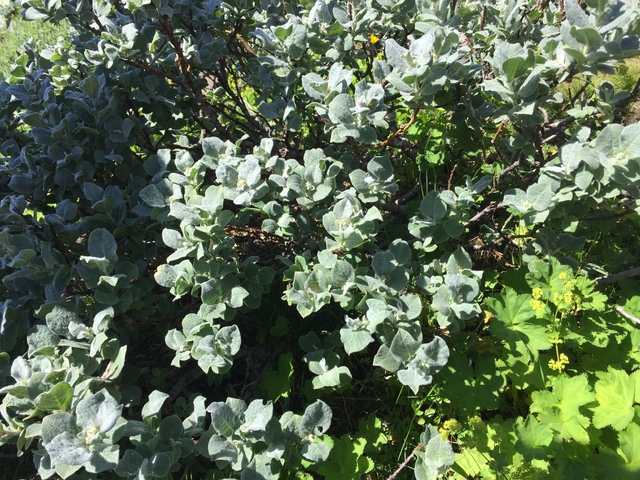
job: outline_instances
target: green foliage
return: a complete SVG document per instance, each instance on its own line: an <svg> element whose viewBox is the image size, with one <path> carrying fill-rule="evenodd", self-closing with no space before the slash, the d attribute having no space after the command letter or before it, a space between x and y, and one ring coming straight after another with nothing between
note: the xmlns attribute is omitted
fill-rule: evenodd
<svg viewBox="0 0 640 480"><path fill-rule="evenodd" d="M24 0L26 20L70 22L75 35L43 50L26 46L6 82L0 83L0 446L30 456L40 477L95 478L106 475L127 478L353 478L410 474L417 478L633 478L638 473L640 335L635 324L639 310L634 266L640 259L634 232L640 211L640 126L612 122L629 97L610 82L576 96L572 82L586 82L639 52L639 8L620 0L546 2L542 9L537 1L318 1L308 4L278 1L44 2Z"/></svg>

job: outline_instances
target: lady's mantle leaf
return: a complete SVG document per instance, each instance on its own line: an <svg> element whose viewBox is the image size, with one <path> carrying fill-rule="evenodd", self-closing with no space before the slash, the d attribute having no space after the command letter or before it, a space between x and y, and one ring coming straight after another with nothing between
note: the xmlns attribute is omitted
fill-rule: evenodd
<svg viewBox="0 0 640 480"><path fill-rule="evenodd" d="M552 345L548 338L545 328L535 316L535 313L529 304L531 297L525 294L519 295L512 288L506 288L501 294L499 298L489 298L486 302L488 307L495 315L490 327L491 333L507 342L514 348L516 342L523 342L534 355L539 351L551 348Z"/></svg>
<svg viewBox="0 0 640 480"><path fill-rule="evenodd" d="M599 379L595 385L595 395L598 405L594 409L593 423L595 427L600 429L610 425L615 429L620 431L626 427L633 418L635 411L633 406L636 386L634 379L621 370L614 369L610 367L607 372L598 372Z"/></svg>
<svg viewBox="0 0 640 480"><path fill-rule="evenodd" d="M588 383L587 377L583 375L572 377L562 374L557 378L552 391L540 391L531 393L533 402L530 408L531 412L539 414L538 418L541 423L546 423L565 440L572 439L583 444L588 444L590 439L586 429L590 423L589 418L580 413L580 407L592 402L595 398Z"/></svg>

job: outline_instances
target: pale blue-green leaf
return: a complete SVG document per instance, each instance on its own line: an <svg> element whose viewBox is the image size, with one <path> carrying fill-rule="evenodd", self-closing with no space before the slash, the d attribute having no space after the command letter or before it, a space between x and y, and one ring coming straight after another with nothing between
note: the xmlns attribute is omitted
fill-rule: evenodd
<svg viewBox="0 0 640 480"><path fill-rule="evenodd" d="M365 330L355 331L347 327L343 327L340 331L340 338L346 353L350 355L353 353L358 352L363 350L374 340L371 334Z"/></svg>
<svg viewBox="0 0 640 480"><path fill-rule="evenodd" d="M432 376L418 367L412 364L409 364L408 368L397 371L398 380L404 385L408 386L412 390L414 394L418 393L420 386L427 385L432 382Z"/></svg>
<svg viewBox="0 0 640 480"><path fill-rule="evenodd" d="M399 72L403 72L408 68L407 59L409 51L403 47L401 47L394 39L388 38L390 39L385 40L385 56L388 62L393 68L394 70L398 70Z"/></svg>
<svg viewBox="0 0 640 480"><path fill-rule="evenodd" d="M239 430L246 432L260 432L265 431L269 422L273 417L273 405L270 401L265 403L261 400L254 400L249 405L244 413L243 423Z"/></svg>
<svg viewBox="0 0 640 480"><path fill-rule="evenodd" d="M104 433L110 430L121 416L122 408L114 397L113 398L105 388L96 393L88 395L79 402L76 408L77 424L87 432L97 428L100 433Z"/></svg>
<svg viewBox="0 0 640 480"><path fill-rule="evenodd" d="M172 415L162 419L159 427L158 432L163 439L168 442L171 440L177 441L181 438L184 431L184 428L182 424L182 420L176 415Z"/></svg>
<svg viewBox="0 0 640 480"><path fill-rule="evenodd" d="M420 345L420 340L413 337L411 333L401 328L397 332L392 341L390 347L390 351L396 358L402 362L406 362L413 356Z"/></svg>
<svg viewBox="0 0 640 480"><path fill-rule="evenodd" d="M151 457L149 461L149 468L152 475L156 478L166 478L170 471L173 463L172 455L168 452L155 452Z"/></svg>
<svg viewBox="0 0 640 480"><path fill-rule="evenodd" d="M131 449L127 449L124 454L118 463L117 467L115 469L115 473L121 477L134 476L138 474L142 465L144 459L139 453Z"/></svg>
<svg viewBox="0 0 640 480"><path fill-rule="evenodd" d="M315 462L320 462L325 460L329 457L330 450L329 446L323 442L316 441L316 442L307 443L302 447L301 452L304 458L310 461Z"/></svg>
<svg viewBox="0 0 640 480"><path fill-rule="evenodd" d="M66 431L56 436L50 443L45 444L45 448L50 456L53 465L59 464L68 465L81 465L89 461L92 455L90 451L84 446L80 440L70 433Z"/></svg>
<svg viewBox="0 0 640 480"><path fill-rule="evenodd" d="M112 262L116 262L118 258L117 253L117 244L111 232L104 228L98 228L89 234L88 243L88 250L90 255L94 257L105 258Z"/></svg>
<svg viewBox="0 0 640 480"><path fill-rule="evenodd" d="M330 120L335 124L353 125L355 122L355 117L351 110L351 109L355 107L355 102L352 96L345 93L337 94L328 106L328 112Z"/></svg>
<svg viewBox="0 0 640 480"><path fill-rule="evenodd" d="M570 25L580 27L589 27L589 18L580 5L577 0L565 0L565 8L566 18Z"/></svg>
<svg viewBox="0 0 640 480"><path fill-rule="evenodd" d="M342 387L351 383L352 377L350 370L345 366L337 366L323 372L312 380L312 382L314 389L327 388L325 387L334 388Z"/></svg>
<svg viewBox="0 0 640 480"><path fill-rule="evenodd" d="M75 416L69 413L53 413L53 414L45 416L42 422L42 427L41 431L42 439L45 444L51 443L55 437L65 432L69 433L74 436L75 436L78 430Z"/></svg>
<svg viewBox="0 0 640 480"><path fill-rule="evenodd" d="M332 412L329 406L320 400L318 400L307 407L300 421L300 429L304 434L305 436L309 434L320 435L324 434L329 429L332 418Z"/></svg>
<svg viewBox="0 0 640 480"><path fill-rule="evenodd" d="M169 395L158 390L154 390L149 396L147 403L143 406L141 414L143 419L154 417L159 413L164 403L169 396Z"/></svg>
<svg viewBox="0 0 640 480"><path fill-rule="evenodd" d="M547 210L550 205L553 198L553 193L548 183L536 183L527 187L526 197L527 201L535 210L539 212Z"/></svg>
<svg viewBox="0 0 640 480"><path fill-rule="evenodd" d="M234 412L230 406L225 403L219 402L215 402L207 407L207 411L210 412L212 421L211 424L217 434L223 437L229 437L242 425L242 421Z"/></svg>

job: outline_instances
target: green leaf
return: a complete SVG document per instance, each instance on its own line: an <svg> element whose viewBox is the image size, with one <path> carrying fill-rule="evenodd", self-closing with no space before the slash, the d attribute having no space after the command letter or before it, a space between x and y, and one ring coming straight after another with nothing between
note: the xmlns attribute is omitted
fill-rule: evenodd
<svg viewBox="0 0 640 480"><path fill-rule="evenodd" d="M636 387L636 382L624 371L609 367L607 372L598 372L599 379L595 385L595 397L598 404L593 410L593 424L596 428L600 429L610 426L619 431L623 430L631 421L634 417L635 411L633 407Z"/></svg>
<svg viewBox="0 0 640 480"><path fill-rule="evenodd" d="M73 388L66 382L61 382L57 384L48 392L41 394L33 401L37 408L43 411L59 411L66 412L70 406L73 395Z"/></svg>
<svg viewBox="0 0 640 480"><path fill-rule="evenodd" d="M496 316L491 322L490 329L491 333L504 340L515 350L515 342L523 342L527 349L536 355L538 351L549 349L552 345L540 320L536 319L534 310L530 306L531 296L524 294L518 295L515 290L506 287L498 298L488 298L485 303Z"/></svg>
<svg viewBox="0 0 640 480"><path fill-rule="evenodd" d="M591 423L588 417L581 413L580 407L588 404L595 399L585 375L569 377L565 374L561 374L557 378L551 392L547 391L539 391L531 393L533 402L530 408L531 412L538 414L539 421L548 425L562 438L566 440L572 439L581 444L589 444L590 438L586 429Z"/></svg>

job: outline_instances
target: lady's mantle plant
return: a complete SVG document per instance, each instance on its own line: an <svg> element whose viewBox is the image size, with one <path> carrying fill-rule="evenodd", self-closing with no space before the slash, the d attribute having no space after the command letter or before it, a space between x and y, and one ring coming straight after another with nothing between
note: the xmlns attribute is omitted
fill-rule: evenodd
<svg viewBox="0 0 640 480"><path fill-rule="evenodd" d="M511 1L227 1L158 0L45 2L24 0L26 19L67 20L75 27L71 50L57 45L38 52L27 45L8 82L0 84L0 236L2 284L0 288L0 444L31 452L40 477L94 477L104 471L126 478L174 478L195 466L210 475L247 479L305 478L303 471L332 472L331 396L363 381L354 359L369 359L378 370L366 379L398 383L420 397L453 357L450 348L486 306L495 318L490 331L526 364L554 346L544 333L553 332L556 349L550 368L562 373L568 360L557 347L564 327L521 326L544 309L560 323L577 308L571 287L554 297L538 286L530 296L507 289L493 296L495 274L476 252L523 249L522 266L543 277L550 265L578 265L570 256L598 234L581 228L584 218L622 209L636 216L640 194L640 126L613 123L616 107L631 98L604 82L590 99L564 98L558 86L613 70L615 62L638 54L639 6L617 0ZM280 341L270 354L294 354L312 381L294 414L279 398L289 391L289 374L282 391L263 400L256 386L263 374L249 369L259 346L247 331ZM414 469L416 479L437 477L454 463L453 448L428 425ZM548 397L587 378L563 374L530 397L530 412L546 423ZM593 422L634 434L638 421L604 415L604 376L587 402L598 400ZM557 441L589 443L588 421L577 415L574 429L549 422ZM285 343L281 317L297 336L293 345ZM563 266L584 295L586 278ZM608 456L627 459L622 438L620 453L612 443ZM183 368L174 388L165 381Z"/></svg>

